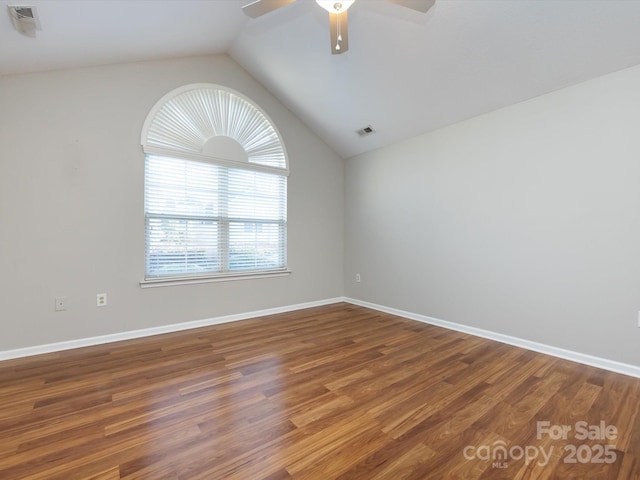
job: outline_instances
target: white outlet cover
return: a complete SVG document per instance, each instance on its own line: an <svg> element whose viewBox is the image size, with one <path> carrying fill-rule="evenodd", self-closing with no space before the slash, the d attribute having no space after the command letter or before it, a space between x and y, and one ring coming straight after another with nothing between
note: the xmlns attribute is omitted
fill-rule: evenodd
<svg viewBox="0 0 640 480"><path fill-rule="evenodd" d="M102 307L107 305L107 295L106 293L96 294L96 304L98 307Z"/></svg>

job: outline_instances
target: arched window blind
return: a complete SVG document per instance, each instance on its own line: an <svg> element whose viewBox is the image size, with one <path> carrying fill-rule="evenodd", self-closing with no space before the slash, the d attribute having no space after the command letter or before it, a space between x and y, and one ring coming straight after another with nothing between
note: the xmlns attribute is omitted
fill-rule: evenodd
<svg viewBox="0 0 640 480"><path fill-rule="evenodd" d="M255 104L237 92L217 85L195 84L177 89L165 96L153 107L144 124L141 141L145 155L145 280L150 281L277 272L286 270L286 210L288 169L286 151L280 136L273 124Z"/></svg>

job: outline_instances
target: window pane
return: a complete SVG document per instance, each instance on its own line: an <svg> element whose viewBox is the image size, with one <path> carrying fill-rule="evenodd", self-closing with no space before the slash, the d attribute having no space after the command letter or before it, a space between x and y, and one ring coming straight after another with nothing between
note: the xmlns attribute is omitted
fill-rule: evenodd
<svg viewBox="0 0 640 480"><path fill-rule="evenodd" d="M284 220L286 216L286 193L286 177L278 175L235 169L230 169L228 182L229 198L229 209L228 214L230 219L267 220Z"/></svg>
<svg viewBox="0 0 640 480"><path fill-rule="evenodd" d="M229 260L229 270L243 270L274 269L284 267L285 263L283 243L284 235L284 225L277 223L239 222L231 222L229 226L230 251Z"/></svg>
<svg viewBox="0 0 640 480"><path fill-rule="evenodd" d="M211 164L153 156L147 156L145 192L146 212L152 214L206 216L214 217L218 215L219 195L219 179L220 167Z"/></svg>
<svg viewBox="0 0 640 480"><path fill-rule="evenodd" d="M228 167L189 160L147 155L145 182L146 256L146 278L207 275L242 271L248 272L286 268L286 176Z"/></svg>
<svg viewBox="0 0 640 480"><path fill-rule="evenodd" d="M218 247L218 223L211 221L202 221L147 218L147 277L170 276L189 274L197 275L218 271L220 267Z"/></svg>

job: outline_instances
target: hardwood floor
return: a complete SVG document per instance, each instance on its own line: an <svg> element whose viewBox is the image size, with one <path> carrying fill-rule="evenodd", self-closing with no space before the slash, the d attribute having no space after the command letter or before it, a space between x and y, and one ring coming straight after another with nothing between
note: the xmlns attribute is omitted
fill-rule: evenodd
<svg viewBox="0 0 640 480"><path fill-rule="evenodd" d="M244 480L308 479L319 480L342 479L640 479L640 380L347 304L337 304L285 314L177 333L0 363L0 479L95 479L237 479ZM582 439L583 430L598 438ZM571 429L561 438L562 427Z"/></svg>

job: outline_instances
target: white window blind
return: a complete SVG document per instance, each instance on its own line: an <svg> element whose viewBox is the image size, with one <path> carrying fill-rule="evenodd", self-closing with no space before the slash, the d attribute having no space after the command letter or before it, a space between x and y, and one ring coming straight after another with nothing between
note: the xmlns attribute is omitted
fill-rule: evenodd
<svg viewBox="0 0 640 480"><path fill-rule="evenodd" d="M280 135L267 115L246 97L228 88L210 84L194 84L178 88L159 100L148 115L142 130L141 141L145 156L145 281L153 282L166 280L232 276L286 271L287 185L288 168L286 151Z"/></svg>
<svg viewBox="0 0 640 480"><path fill-rule="evenodd" d="M286 268L286 201L287 183L284 175L233 168L197 161L151 155L147 155L145 173L146 279L272 271Z"/></svg>

